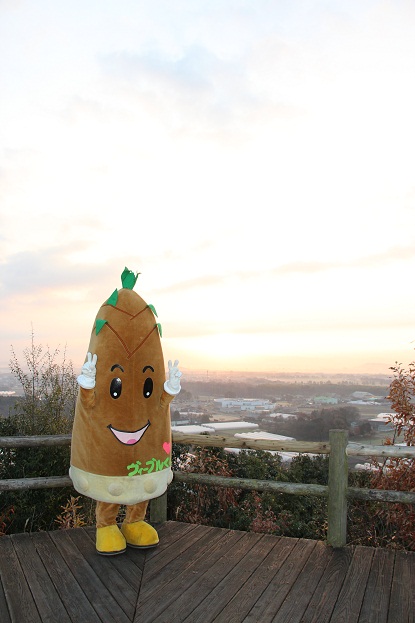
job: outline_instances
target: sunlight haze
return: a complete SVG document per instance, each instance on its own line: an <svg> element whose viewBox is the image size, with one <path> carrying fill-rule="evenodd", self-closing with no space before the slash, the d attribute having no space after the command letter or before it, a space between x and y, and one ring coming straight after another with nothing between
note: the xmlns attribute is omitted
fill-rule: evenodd
<svg viewBox="0 0 415 623"><path fill-rule="evenodd" d="M0 368L7 368L12 344L17 354L29 344L32 326L37 343L65 348L75 367L82 365L97 309L121 283L120 276L125 266L140 274L135 290L156 308L162 327L165 358L178 358L183 368L264 371L385 372L396 362L412 362L415 336L413 275L415 266L415 5L407 1L332 1L265 0L93 1L7 0L0 3L0 285L1 291Z"/></svg>

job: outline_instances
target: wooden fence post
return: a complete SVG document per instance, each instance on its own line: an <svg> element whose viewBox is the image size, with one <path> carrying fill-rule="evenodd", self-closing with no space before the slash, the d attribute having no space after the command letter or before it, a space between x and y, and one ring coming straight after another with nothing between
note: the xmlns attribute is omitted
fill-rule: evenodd
<svg viewBox="0 0 415 623"><path fill-rule="evenodd" d="M346 430L329 430L329 437L330 446L329 465L328 500L328 525L327 540L328 544L334 547L342 547L346 545L347 537L347 498L348 476L348 462L346 453L346 449L348 441L348 434Z"/></svg>
<svg viewBox="0 0 415 623"><path fill-rule="evenodd" d="M159 524L164 523L167 519L167 491L164 494L157 498L153 498L150 502L150 520L152 524Z"/></svg>

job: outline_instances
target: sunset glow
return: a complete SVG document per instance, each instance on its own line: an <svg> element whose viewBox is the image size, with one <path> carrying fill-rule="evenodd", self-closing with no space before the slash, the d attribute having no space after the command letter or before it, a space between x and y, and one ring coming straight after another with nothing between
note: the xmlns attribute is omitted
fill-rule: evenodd
<svg viewBox="0 0 415 623"><path fill-rule="evenodd" d="M0 212L1 286L0 368L7 368L11 344L18 353L29 343L32 326L37 342L65 349L76 367L82 363L95 315L101 304L120 283L123 266L141 272L135 290L158 310L166 358L178 358L184 369L386 372L397 360L406 364L414 359L415 180L415 37L415 5L402 1L317 2L245 0L235 3L199 0L136 2L9 0L0 4Z"/></svg>

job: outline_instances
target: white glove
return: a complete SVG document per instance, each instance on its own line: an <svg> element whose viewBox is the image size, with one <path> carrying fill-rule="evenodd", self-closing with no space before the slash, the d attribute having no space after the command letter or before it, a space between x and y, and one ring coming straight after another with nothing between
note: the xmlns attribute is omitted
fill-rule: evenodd
<svg viewBox="0 0 415 623"><path fill-rule="evenodd" d="M178 367L179 360L175 360L174 365L173 365L171 360L168 361L169 375L169 379L164 383L164 387L165 391L171 395L176 395L180 393L181 387L180 382L180 378L182 375Z"/></svg>
<svg viewBox="0 0 415 623"><path fill-rule="evenodd" d="M82 388L87 389L93 389L95 386L97 354L92 355L89 351L87 355L87 360L84 364L81 370L81 374L77 378L78 383Z"/></svg>

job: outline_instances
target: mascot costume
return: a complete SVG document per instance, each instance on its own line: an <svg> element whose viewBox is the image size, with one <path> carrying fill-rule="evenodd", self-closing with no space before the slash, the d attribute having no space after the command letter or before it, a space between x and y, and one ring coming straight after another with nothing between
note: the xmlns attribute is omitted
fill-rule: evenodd
<svg viewBox="0 0 415 623"><path fill-rule="evenodd" d="M148 304L133 290L138 276L126 268L121 275L122 289L116 290L100 308L93 327L86 360L78 378L79 388L72 435L70 476L75 489L81 494L96 500L96 548L98 553L106 555L123 553L128 546L144 548L156 546L159 539L156 530L144 521L148 500L162 495L172 479L171 460L171 431L169 404L180 391L180 373L177 362L168 361L169 379L165 381L165 368L160 339L162 327L155 320L156 312L153 306ZM116 521L120 505L126 505L126 514L120 530Z"/></svg>

